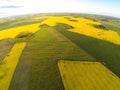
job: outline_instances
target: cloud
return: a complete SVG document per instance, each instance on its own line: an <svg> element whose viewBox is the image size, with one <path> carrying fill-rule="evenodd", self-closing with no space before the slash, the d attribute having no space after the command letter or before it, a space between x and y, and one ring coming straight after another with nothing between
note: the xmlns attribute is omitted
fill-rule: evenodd
<svg viewBox="0 0 120 90"><path fill-rule="evenodd" d="M41 13L58 12L70 12L85 13L102 14L106 15L110 15L119 16L120 18L120 12L118 12L118 8L120 8L120 6L112 3L112 4L108 2L107 3L103 3L106 1L105 0L0 0L0 12L4 12L3 11L7 13L8 14L4 14L4 16L19 15L26 14L37 13ZM101 1L104 1L104 2L100 2ZM1 14L0 17L2 16ZM114 1L116 0L112 0ZM98 2L96 1L100 1Z"/></svg>
<svg viewBox="0 0 120 90"><path fill-rule="evenodd" d="M0 8L19 8L23 6L19 6L9 5L7 6L1 6Z"/></svg>

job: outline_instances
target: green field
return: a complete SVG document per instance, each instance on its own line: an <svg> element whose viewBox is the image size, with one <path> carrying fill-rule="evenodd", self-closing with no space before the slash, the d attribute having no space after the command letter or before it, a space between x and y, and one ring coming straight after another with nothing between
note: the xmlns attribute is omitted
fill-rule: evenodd
<svg viewBox="0 0 120 90"><path fill-rule="evenodd" d="M117 31L120 35L120 21L100 21L106 28Z"/></svg>
<svg viewBox="0 0 120 90"><path fill-rule="evenodd" d="M43 21L47 18L43 18L36 20L31 19L36 16L32 16L24 17L26 16L22 16L20 17L13 17L4 19L0 21L0 30L2 30L15 27L27 25L32 24L38 23Z"/></svg>

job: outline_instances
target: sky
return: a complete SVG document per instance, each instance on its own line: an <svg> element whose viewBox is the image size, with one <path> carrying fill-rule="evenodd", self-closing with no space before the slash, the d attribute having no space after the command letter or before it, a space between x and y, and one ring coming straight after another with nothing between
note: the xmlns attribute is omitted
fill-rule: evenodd
<svg viewBox="0 0 120 90"><path fill-rule="evenodd" d="M59 13L63 12L74 13L83 13L96 14L112 16L116 17L120 17L120 0L0 0L0 18L5 17L19 15L29 14L40 13L56 13L54 12Z"/></svg>

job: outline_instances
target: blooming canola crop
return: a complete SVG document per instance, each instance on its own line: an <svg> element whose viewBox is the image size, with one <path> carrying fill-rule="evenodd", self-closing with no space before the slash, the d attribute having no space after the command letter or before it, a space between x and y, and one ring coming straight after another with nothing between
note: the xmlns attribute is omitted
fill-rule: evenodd
<svg viewBox="0 0 120 90"><path fill-rule="evenodd" d="M58 23L64 23L70 25L74 27L73 29L69 29L69 31L85 35L91 37L102 40L110 42L115 44L120 45L120 36L116 31L110 30L106 30L98 28L96 28L92 25L101 25L101 23L96 21L93 21L85 18L79 17L81 18L77 18L70 16L66 16L70 19L66 19L65 16L57 17L59 16L51 16L46 20L41 23L42 24L46 24L50 26L54 26ZM70 21L71 20L76 20L76 22Z"/></svg>
<svg viewBox="0 0 120 90"><path fill-rule="evenodd" d="M11 50L9 54L5 57L3 61L0 65L0 90L8 90L9 86L13 76L15 70L18 62L23 50L24 50L24 49L26 45L26 43L24 42L22 43L16 43Z"/></svg>
<svg viewBox="0 0 120 90"><path fill-rule="evenodd" d="M30 32L34 33L38 30L40 29L39 26L40 23L35 23L37 24L34 24L22 26L17 27L3 30L0 31L0 41L2 39L11 38L15 38L19 33L24 32Z"/></svg>
<svg viewBox="0 0 120 90"><path fill-rule="evenodd" d="M65 87L65 90L119 90L120 86L120 81L119 77L118 77L108 69L100 63L98 62L94 62L78 61L66 61L62 60L58 62L58 65L62 79L63 83Z"/></svg>
<svg viewBox="0 0 120 90"><path fill-rule="evenodd" d="M50 26L56 26L57 23L63 23L73 26L74 28L68 30L68 31L81 34L94 38L110 42L115 44L120 45L120 35L118 34L119 33L113 30L106 30L101 28L97 28L93 26L96 25L101 25L101 23L99 22L88 19L82 17L76 18L72 16L47 16L46 15L47 19L39 23L28 25L12 28L4 30L1 30L0 33L0 40L2 39L9 38L13 38L21 32L32 32L34 33L40 29L40 27L38 26L45 24L49 25ZM77 21L72 21L72 20L76 20Z"/></svg>

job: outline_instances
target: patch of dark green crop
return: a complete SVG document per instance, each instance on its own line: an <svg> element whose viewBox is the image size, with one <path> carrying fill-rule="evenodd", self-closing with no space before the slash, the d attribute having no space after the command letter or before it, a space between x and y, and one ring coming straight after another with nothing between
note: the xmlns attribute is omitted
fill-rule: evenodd
<svg viewBox="0 0 120 90"><path fill-rule="evenodd" d="M99 29L108 30L104 25L91 25L94 27Z"/></svg>
<svg viewBox="0 0 120 90"><path fill-rule="evenodd" d="M70 25L63 23L57 23L56 25L63 28L68 29L73 29L74 27Z"/></svg>
<svg viewBox="0 0 120 90"><path fill-rule="evenodd" d="M34 34L30 32L22 32L16 36L13 40L17 43L22 42L27 42L27 40Z"/></svg>
<svg viewBox="0 0 120 90"><path fill-rule="evenodd" d="M71 20L68 21L77 22L79 21L77 20L69 19Z"/></svg>

